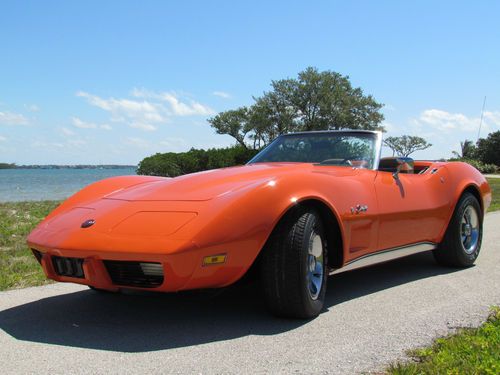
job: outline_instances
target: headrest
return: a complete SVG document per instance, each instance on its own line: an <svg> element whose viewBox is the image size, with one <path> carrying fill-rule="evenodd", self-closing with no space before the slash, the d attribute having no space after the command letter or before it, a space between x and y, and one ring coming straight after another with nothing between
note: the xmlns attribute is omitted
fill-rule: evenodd
<svg viewBox="0 0 500 375"><path fill-rule="evenodd" d="M394 173L400 168L398 172L403 173L414 174L414 161L412 158L404 157L386 157L380 159L379 166L378 170L383 171Z"/></svg>

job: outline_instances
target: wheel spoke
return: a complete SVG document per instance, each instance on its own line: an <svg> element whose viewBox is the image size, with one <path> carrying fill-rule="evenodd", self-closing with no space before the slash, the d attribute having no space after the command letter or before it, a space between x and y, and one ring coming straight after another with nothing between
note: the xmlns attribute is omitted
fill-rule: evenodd
<svg viewBox="0 0 500 375"><path fill-rule="evenodd" d="M469 205L465 209L462 216L460 228L460 233L462 246L464 251L468 254L472 254L476 250L479 240L479 218L478 214L476 210L473 206Z"/></svg>

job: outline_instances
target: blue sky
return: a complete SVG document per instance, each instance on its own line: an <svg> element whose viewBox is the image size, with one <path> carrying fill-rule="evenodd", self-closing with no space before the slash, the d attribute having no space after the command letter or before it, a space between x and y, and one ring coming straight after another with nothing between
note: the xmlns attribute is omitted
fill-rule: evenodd
<svg viewBox="0 0 500 375"><path fill-rule="evenodd" d="M482 136L500 129L500 1L416 1L412 3L397 1L257 1L121 1L3 1L0 5L0 161L22 164L135 163L154 152L183 151L193 147L217 147L233 144L230 137L215 134L206 121L213 113L253 103L252 98L269 89L270 80L292 77L310 65L322 70L333 70L349 76L352 82L383 103L388 135L414 134L423 136L435 145L430 149L413 155L419 158L448 157L464 138L476 140L483 98L487 97Z"/></svg>

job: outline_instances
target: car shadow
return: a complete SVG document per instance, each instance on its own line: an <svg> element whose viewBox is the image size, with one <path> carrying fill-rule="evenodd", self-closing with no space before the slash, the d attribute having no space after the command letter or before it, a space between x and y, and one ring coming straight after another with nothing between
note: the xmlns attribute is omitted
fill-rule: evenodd
<svg viewBox="0 0 500 375"><path fill-rule="evenodd" d="M40 343L123 352L147 352L228 340L251 335L274 335L295 329L308 322L303 320L279 319L268 314L256 285L251 283L228 288L218 293L182 293L174 294L140 293L110 294L88 290L46 298L8 309L0 312L0 328L16 339ZM436 266L430 254L424 253L387 263L336 275L329 279L325 309L333 308L337 305L369 294L417 280L451 272L455 270Z"/></svg>

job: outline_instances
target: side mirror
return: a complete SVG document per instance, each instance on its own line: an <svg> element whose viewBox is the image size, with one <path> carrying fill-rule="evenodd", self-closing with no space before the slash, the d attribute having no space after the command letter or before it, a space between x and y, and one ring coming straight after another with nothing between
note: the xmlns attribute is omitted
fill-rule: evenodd
<svg viewBox="0 0 500 375"><path fill-rule="evenodd" d="M396 171L392 174L394 178L394 179L399 180L399 173L413 173L414 167L414 162L412 158L405 157L401 157L396 159Z"/></svg>

